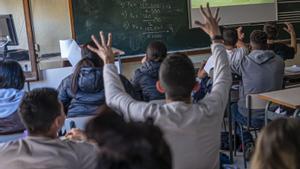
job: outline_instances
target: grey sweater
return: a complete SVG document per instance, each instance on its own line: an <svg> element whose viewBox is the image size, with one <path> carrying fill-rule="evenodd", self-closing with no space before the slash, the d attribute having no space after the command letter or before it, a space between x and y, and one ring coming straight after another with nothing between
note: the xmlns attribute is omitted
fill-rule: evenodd
<svg viewBox="0 0 300 169"><path fill-rule="evenodd" d="M29 136L27 138L15 141L0 144L0 169L95 169L97 165L97 155L98 151L97 146L87 143L82 143L65 140L55 139L43 137L35 137Z"/></svg>
<svg viewBox="0 0 300 169"><path fill-rule="evenodd" d="M142 102L134 100L126 93L118 75L116 66L112 64L104 65L104 74L106 101L109 106L123 115L127 120L144 121L149 117L153 118L155 124L162 128L165 134L167 141L170 145L173 156L174 169L219 169L219 158L220 136L221 126L225 108L227 104L229 91L231 84L231 73L225 48L222 44L213 44L211 48L215 60L214 73L214 82L212 90L202 101L196 104L187 104L183 102L159 103L160 102L150 103Z"/></svg>
<svg viewBox="0 0 300 169"><path fill-rule="evenodd" d="M253 94L272 91L281 89L283 85L284 71L284 62L282 58L276 55L273 51L265 50L254 50L247 56L242 58L239 62L235 62L232 66L232 70L236 73L242 77L242 81L240 83L239 92L240 94L238 104L239 108L239 112L246 116L247 116L248 112L246 108L246 96L249 94ZM253 114L253 117L257 116L257 117L261 116L264 112L263 110L256 110L256 113Z"/></svg>

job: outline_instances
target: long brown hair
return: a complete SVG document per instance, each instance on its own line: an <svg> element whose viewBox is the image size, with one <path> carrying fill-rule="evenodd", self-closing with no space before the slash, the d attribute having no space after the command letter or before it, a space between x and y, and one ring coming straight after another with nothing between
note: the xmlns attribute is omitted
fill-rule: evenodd
<svg viewBox="0 0 300 169"><path fill-rule="evenodd" d="M75 94L77 92L78 88L78 80L81 68L86 67L99 68L103 67L104 63L103 62L99 57L98 55L88 49L87 46L89 45L93 47L96 47L95 43L91 41L91 42L88 43L82 46L81 52L82 56L83 59L78 62L74 71L73 74L71 86L71 90L72 94Z"/></svg>
<svg viewBox="0 0 300 169"><path fill-rule="evenodd" d="M300 120L294 119L279 119L272 122L266 127L263 130L260 136L259 136L257 144L254 155L251 162L251 169L300 169Z"/></svg>

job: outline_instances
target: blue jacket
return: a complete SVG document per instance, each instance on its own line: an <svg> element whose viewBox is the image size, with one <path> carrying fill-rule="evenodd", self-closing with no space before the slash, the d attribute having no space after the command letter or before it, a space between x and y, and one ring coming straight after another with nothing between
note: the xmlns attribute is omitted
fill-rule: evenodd
<svg viewBox="0 0 300 169"><path fill-rule="evenodd" d="M161 63L159 62L151 61L147 61L139 68L135 71L132 81L133 87L135 88L136 92L141 94L142 95L142 99L143 101L160 100L165 99L165 95L158 92L156 88L156 83L159 79L159 71Z"/></svg>
<svg viewBox="0 0 300 169"><path fill-rule="evenodd" d="M208 93L210 93L212 88L213 82L212 78L211 78L208 76L204 77L206 78L200 79L202 80L198 82L200 86L199 90L197 91L193 91L192 94L193 102L196 103L203 99L206 95Z"/></svg>
<svg viewBox="0 0 300 169"><path fill-rule="evenodd" d="M24 90L10 89L0 89L0 134L7 134L19 132L26 130L20 119L17 112L20 103L24 94Z"/></svg>
<svg viewBox="0 0 300 169"><path fill-rule="evenodd" d="M73 73L64 79L61 83L58 88L59 94L59 100L63 103L67 116L70 117L94 115L99 107L105 103L105 97L103 77L103 68L91 68L87 67L80 70L80 74L78 80L78 89L76 93L72 93L71 88ZM120 75L120 77L127 91L132 97L137 98L137 96L135 96L135 92L131 84L124 76Z"/></svg>

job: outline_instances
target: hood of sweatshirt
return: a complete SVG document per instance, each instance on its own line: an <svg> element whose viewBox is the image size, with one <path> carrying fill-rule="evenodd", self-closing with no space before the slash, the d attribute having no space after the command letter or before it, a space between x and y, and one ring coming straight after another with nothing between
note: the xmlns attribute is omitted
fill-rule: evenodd
<svg viewBox="0 0 300 169"><path fill-rule="evenodd" d="M254 50L249 54L249 58L256 63L260 65L265 63L267 62L276 56L276 55L273 51L267 50Z"/></svg>
<svg viewBox="0 0 300 169"><path fill-rule="evenodd" d="M158 79L159 71L159 69L161 64L162 63L153 61L149 61L147 62L146 62L141 66L140 71L142 74L146 74L154 78Z"/></svg>
<svg viewBox="0 0 300 169"><path fill-rule="evenodd" d="M0 89L0 118L5 118L16 112L18 108L24 94L24 92L23 90L11 89Z"/></svg>
<svg viewBox="0 0 300 169"><path fill-rule="evenodd" d="M81 68L78 80L78 86L81 91L89 93L95 93L100 91L104 89L103 76L103 70L102 68L98 68L84 67L85 68Z"/></svg>

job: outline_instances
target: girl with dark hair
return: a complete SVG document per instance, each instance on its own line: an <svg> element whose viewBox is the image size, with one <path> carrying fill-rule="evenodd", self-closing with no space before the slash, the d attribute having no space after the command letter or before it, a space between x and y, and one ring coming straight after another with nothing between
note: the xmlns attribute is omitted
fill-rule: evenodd
<svg viewBox="0 0 300 169"><path fill-rule="evenodd" d="M1 61L0 64L0 134L9 134L23 132L25 128L24 127L18 115L17 111L20 103L24 94L24 90L23 90L25 79L22 68L17 62L13 61Z"/></svg>
<svg viewBox="0 0 300 169"><path fill-rule="evenodd" d="M99 107L105 103L105 96L103 80L103 61L94 53L87 48L88 45L95 46L94 42L90 42L82 47L82 59L76 66L74 72L63 80L59 86L58 90L59 92L59 100L63 103L65 111L68 117L85 116L90 115L94 115L96 111ZM128 80L124 76L120 75L120 77L128 93L135 97L135 93L133 88Z"/></svg>

